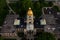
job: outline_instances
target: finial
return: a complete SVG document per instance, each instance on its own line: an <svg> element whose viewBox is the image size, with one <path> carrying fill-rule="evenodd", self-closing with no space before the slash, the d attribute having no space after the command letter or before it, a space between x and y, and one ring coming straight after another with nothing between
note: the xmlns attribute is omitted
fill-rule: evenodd
<svg viewBox="0 0 60 40"><path fill-rule="evenodd" d="M28 8L31 9L31 7Z"/></svg>

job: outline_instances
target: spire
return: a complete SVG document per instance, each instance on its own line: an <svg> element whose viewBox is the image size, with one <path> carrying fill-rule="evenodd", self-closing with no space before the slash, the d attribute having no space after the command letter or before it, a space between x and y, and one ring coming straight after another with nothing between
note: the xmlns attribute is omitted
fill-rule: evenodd
<svg viewBox="0 0 60 40"><path fill-rule="evenodd" d="M29 14L29 16L33 15L33 12L29 6L29 9L27 13L28 16Z"/></svg>

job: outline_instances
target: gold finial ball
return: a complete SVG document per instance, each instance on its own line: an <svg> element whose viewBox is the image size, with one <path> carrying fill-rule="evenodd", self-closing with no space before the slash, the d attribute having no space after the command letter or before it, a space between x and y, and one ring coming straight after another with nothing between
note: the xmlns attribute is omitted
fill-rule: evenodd
<svg viewBox="0 0 60 40"><path fill-rule="evenodd" d="M33 15L33 12L29 6L29 9L27 13L29 16Z"/></svg>

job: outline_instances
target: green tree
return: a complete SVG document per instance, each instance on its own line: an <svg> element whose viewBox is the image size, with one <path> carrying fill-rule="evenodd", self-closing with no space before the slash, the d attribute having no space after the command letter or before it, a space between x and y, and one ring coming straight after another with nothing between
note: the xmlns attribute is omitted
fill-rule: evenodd
<svg viewBox="0 0 60 40"><path fill-rule="evenodd" d="M45 0L39 0L40 3L45 2Z"/></svg>
<svg viewBox="0 0 60 40"><path fill-rule="evenodd" d="M31 8L31 2L32 4L31 0L21 0L21 8L25 10L27 10L30 6Z"/></svg>
<svg viewBox="0 0 60 40"><path fill-rule="evenodd" d="M58 6L53 6L53 9L56 11L60 12L60 10Z"/></svg>
<svg viewBox="0 0 60 40"><path fill-rule="evenodd" d="M4 19L6 16L8 12L8 8L6 4L6 0L0 0L0 25L2 25L4 21Z"/></svg>
<svg viewBox="0 0 60 40"><path fill-rule="evenodd" d="M16 34L20 37L24 37L24 33L23 32L19 32Z"/></svg>
<svg viewBox="0 0 60 40"><path fill-rule="evenodd" d="M34 7L32 5L32 1L30 0L19 0L19 1L15 3L11 3L9 4L14 11L20 15L20 17L24 17L26 16L27 11L29 7ZM23 15L24 16L22 16L22 15Z"/></svg>
<svg viewBox="0 0 60 40"><path fill-rule="evenodd" d="M54 35L50 33L44 32L40 33L39 32L37 40L56 40Z"/></svg>
<svg viewBox="0 0 60 40"><path fill-rule="evenodd" d="M3 40L3 37L0 36L0 40Z"/></svg>
<svg viewBox="0 0 60 40"><path fill-rule="evenodd" d="M20 5L21 11L20 16L22 16L22 15L25 16L26 16L27 11L29 7L32 7L32 1L30 0L20 0L21 4ZM23 14L24 14L25 15L23 15Z"/></svg>
<svg viewBox="0 0 60 40"><path fill-rule="evenodd" d="M40 2L34 2L33 5L33 9L35 17L37 17L37 18L41 16L42 12L42 8Z"/></svg>
<svg viewBox="0 0 60 40"><path fill-rule="evenodd" d="M53 6L53 2L49 1L51 2L48 2L49 7L50 6Z"/></svg>

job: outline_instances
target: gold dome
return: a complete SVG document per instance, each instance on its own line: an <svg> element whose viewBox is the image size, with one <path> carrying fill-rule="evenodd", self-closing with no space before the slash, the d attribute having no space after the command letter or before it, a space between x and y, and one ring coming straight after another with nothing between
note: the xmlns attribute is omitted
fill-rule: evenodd
<svg viewBox="0 0 60 40"><path fill-rule="evenodd" d="M30 7L27 13L27 15L31 16L32 14L33 16L33 12Z"/></svg>

